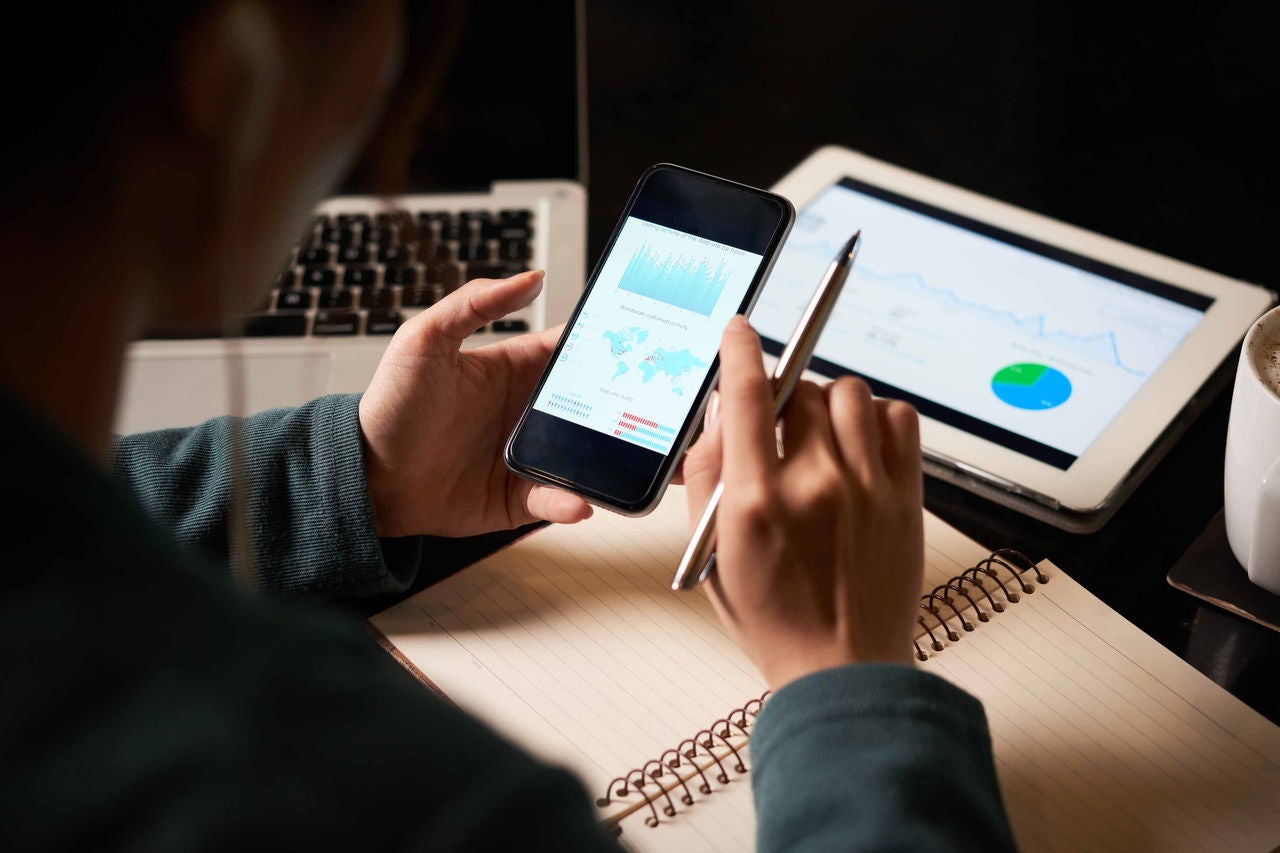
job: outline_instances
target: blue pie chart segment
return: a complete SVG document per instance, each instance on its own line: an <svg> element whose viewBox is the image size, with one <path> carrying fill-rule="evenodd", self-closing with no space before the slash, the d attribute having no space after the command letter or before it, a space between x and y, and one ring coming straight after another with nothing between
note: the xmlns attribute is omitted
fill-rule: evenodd
<svg viewBox="0 0 1280 853"><path fill-rule="evenodd" d="M1055 408L1068 400L1072 392L1071 382L1062 372L1045 365L1034 363L1018 363L1003 368L994 375L991 385L993 391L1000 400L1016 408L1027 410L1043 410Z"/></svg>

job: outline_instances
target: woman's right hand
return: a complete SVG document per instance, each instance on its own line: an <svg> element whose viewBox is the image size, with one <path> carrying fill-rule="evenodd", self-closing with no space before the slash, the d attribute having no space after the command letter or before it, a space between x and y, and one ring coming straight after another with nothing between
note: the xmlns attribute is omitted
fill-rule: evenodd
<svg viewBox="0 0 1280 853"><path fill-rule="evenodd" d="M720 478L726 484L717 519L717 565L706 586L722 621L774 690L809 673L845 664L874 661L908 663L923 569L922 478L918 420L914 409L905 403L873 399L865 383L846 376L824 387L801 381L782 417L781 456L775 432L771 384L763 366L758 337L743 317L734 317L723 336L718 400L713 401L704 435L685 458L683 472L694 522Z"/></svg>

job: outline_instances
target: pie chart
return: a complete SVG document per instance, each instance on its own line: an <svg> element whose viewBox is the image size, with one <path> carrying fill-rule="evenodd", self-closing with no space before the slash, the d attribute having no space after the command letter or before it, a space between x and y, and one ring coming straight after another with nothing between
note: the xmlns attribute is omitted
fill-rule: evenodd
<svg viewBox="0 0 1280 853"><path fill-rule="evenodd" d="M993 376L991 386L996 396L1008 405L1025 410L1043 410L1055 408L1068 400L1072 392L1071 382L1062 372L1046 365L1035 363L1018 363L1004 367Z"/></svg>

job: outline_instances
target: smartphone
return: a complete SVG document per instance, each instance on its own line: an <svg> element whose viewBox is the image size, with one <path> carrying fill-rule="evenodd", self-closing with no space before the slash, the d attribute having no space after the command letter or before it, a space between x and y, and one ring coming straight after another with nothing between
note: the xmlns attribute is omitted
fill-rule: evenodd
<svg viewBox="0 0 1280 853"><path fill-rule="evenodd" d="M793 206L781 196L670 164L659 164L647 170L638 182L537 387L505 447L506 465L521 477L578 493L590 502L626 515L644 515L659 502L694 431L718 374L718 346L730 317L750 312L795 219Z"/></svg>

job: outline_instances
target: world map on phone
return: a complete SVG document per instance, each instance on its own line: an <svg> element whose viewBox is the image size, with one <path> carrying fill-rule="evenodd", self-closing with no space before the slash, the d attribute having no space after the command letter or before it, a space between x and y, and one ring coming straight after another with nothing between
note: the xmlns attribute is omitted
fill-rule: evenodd
<svg viewBox="0 0 1280 853"><path fill-rule="evenodd" d="M760 255L632 216L625 221L539 393L532 408L664 455L671 451L716 356L723 329L740 305L764 258Z"/></svg>

